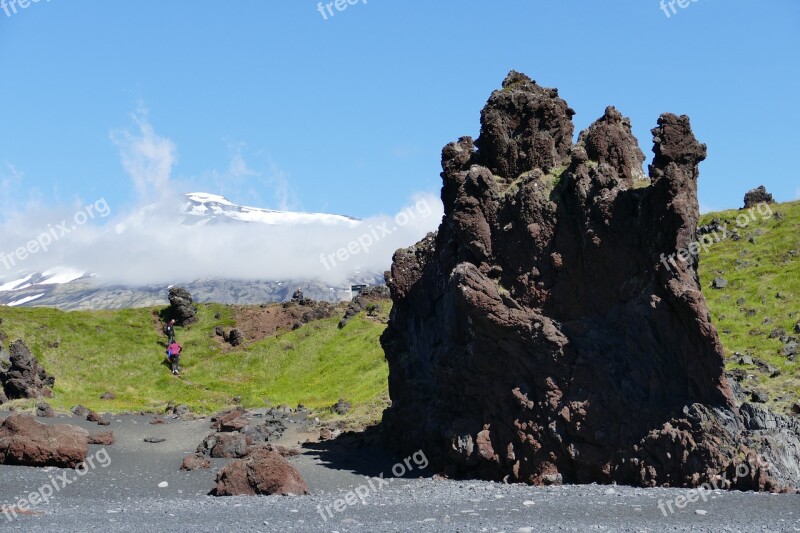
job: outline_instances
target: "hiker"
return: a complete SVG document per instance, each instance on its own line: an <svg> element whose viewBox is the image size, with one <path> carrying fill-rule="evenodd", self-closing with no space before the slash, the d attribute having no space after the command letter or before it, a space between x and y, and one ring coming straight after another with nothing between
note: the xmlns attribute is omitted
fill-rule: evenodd
<svg viewBox="0 0 800 533"><path fill-rule="evenodd" d="M303 300L303 295L302 288L298 287L292 296L292 301L295 302Z"/></svg>
<svg viewBox="0 0 800 533"><path fill-rule="evenodd" d="M168 339L168 345L175 343L175 333L174 329L175 319L170 319L164 328L164 332Z"/></svg>
<svg viewBox="0 0 800 533"><path fill-rule="evenodd" d="M167 351L167 360L170 366L173 375L178 375L180 370L179 364L180 358L180 354L182 350L182 346L173 340L173 342L168 346Z"/></svg>

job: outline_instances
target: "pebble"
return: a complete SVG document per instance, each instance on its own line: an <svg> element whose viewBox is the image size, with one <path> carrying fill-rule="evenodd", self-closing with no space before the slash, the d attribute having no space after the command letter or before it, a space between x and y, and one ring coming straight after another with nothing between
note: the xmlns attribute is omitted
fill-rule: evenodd
<svg viewBox="0 0 800 533"><path fill-rule="evenodd" d="M169 485L167 481L162 481L164 482L159 483L158 487L161 488L167 488Z"/></svg>
<svg viewBox="0 0 800 533"><path fill-rule="evenodd" d="M524 507L525 506L530 506L535 504L535 502L530 500L527 500L523 502Z"/></svg>
<svg viewBox="0 0 800 533"><path fill-rule="evenodd" d="M707 511L699 509L695 511L695 514L700 515L706 515L707 513Z"/></svg>

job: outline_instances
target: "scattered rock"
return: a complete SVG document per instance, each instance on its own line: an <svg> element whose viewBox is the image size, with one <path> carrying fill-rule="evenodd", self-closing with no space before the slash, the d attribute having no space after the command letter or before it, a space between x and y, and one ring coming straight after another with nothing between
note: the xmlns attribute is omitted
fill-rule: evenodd
<svg viewBox="0 0 800 533"><path fill-rule="evenodd" d="M158 485L159 488L167 488L169 485L169 483L165 481L161 482Z"/></svg>
<svg viewBox="0 0 800 533"><path fill-rule="evenodd" d="M239 330L234 328L229 333L227 338L227 342L232 346L236 347L241 345L244 341L244 336Z"/></svg>
<svg viewBox="0 0 800 533"><path fill-rule="evenodd" d="M82 418L86 418L88 415L90 411L85 407L81 405L75 405L69 410L76 416Z"/></svg>
<svg viewBox="0 0 800 533"><path fill-rule="evenodd" d="M150 424L153 425L161 425L165 424L165 420L161 417L159 416L155 416L151 419Z"/></svg>
<svg viewBox="0 0 800 533"><path fill-rule="evenodd" d="M800 321L798 321L795 325L794 329L795 333L796 333L800 334Z"/></svg>
<svg viewBox="0 0 800 533"><path fill-rule="evenodd" d="M166 442L167 438L157 437L146 437L145 439L144 437L144 442L148 443L155 444Z"/></svg>
<svg viewBox="0 0 800 533"><path fill-rule="evenodd" d="M752 394L752 401L756 403L767 403L769 400L769 396L766 392L760 391L754 391Z"/></svg>
<svg viewBox="0 0 800 533"><path fill-rule="evenodd" d="M97 413L91 410L90 409L86 417L88 421L97 423L97 424L102 426L106 426L110 425L110 422Z"/></svg>
<svg viewBox="0 0 800 533"><path fill-rule="evenodd" d="M116 399L116 395L109 391L105 391L100 397L101 400L114 400Z"/></svg>
<svg viewBox="0 0 800 533"><path fill-rule="evenodd" d="M287 429L285 424L280 420L268 420L258 424L249 424L242 432L255 443L266 442L279 439Z"/></svg>
<svg viewBox="0 0 800 533"><path fill-rule="evenodd" d="M226 335L222 326L217 326L214 328L214 332L216 336L223 337Z"/></svg>
<svg viewBox="0 0 800 533"><path fill-rule="evenodd" d="M187 456L183 459L180 470L189 471L204 469L209 469L211 466L211 461L207 457L200 453L196 453Z"/></svg>
<svg viewBox="0 0 800 533"><path fill-rule="evenodd" d="M779 338L786 335L786 330L782 328L776 328L771 331L768 337L771 339L778 338Z"/></svg>
<svg viewBox="0 0 800 533"><path fill-rule="evenodd" d="M217 473L215 493L216 496L257 495L304 495L310 493L307 484L295 467L278 453L265 450L246 459L234 460Z"/></svg>
<svg viewBox="0 0 800 533"><path fill-rule="evenodd" d="M102 432L94 433L89 435L88 444L108 446L106 445L112 445L116 442L112 431L108 431L106 432Z"/></svg>
<svg viewBox="0 0 800 533"><path fill-rule="evenodd" d="M36 405L36 416L46 418L55 418L56 414L50 405L46 402L38 402Z"/></svg>
<svg viewBox="0 0 800 533"><path fill-rule="evenodd" d="M62 468L74 468L86 459L88 452L88 432L82 428L65 424L46 425L38 422L30 415L11 414L0 426L0 464L9 464L40 467L51 466Z"/></svg>
<svg viewBox="0 0 800 533"><path fill-rule="evenodd" d="M712 282L712 288L717 289L723 289L727 287L728 283L728 281L723 278L717 277L719 278L715 278Z"/></svg>
<svg viewBox="0 0 800 533"><path fill-rule="evenodd" d="M193 418L190 408L185 404L181 404L175 405L174 402L170 401L167 406L165 410L165 414L170 414L182 419Z"/></svg>
<svg viewBox="0 0 800 533"><path fill-rule="evenodd" d="M795 357L798 353L798 342L789 342L782 348L781 353L784 356L791 358Z"/></svg>
<svg viewBox="0 0 800 533"><path fill-rule="evenodd" d="M369 311L371 305L374 312L374 307L378 301L389 299L390 295L388 287L382 286L369 287L361 291L350 303L347 308L344 316L340 321L338 326L340 329L345 327L350 320L355 316L365 310Z"/></svg>
<svg viewBox="0 0 800 533"><path fill-rule="evenodd" d="M197 449L197 453L215 458L241 458L246 456L248 447L254 442L245 435L238 433L218 433L210 435L204 439Z"/></svg>
<svg viewBox="0 0 800 533"><path fill-rule="evenodd" d="M753 359L749 356L743 356L739 358L738 363L742 365L753 365Z"/></svg>
<svg viewBox="0 0 800 533"><path fill-rule="evenodd" d="M350 411L352 407L351 403L343 399L339 399L336 404L330 407L330 411L339 415L346 415Z"/></svg>
<svg viewBox="0 0 800 533"><path fill-rule="evenodd" d="M762 203L774 203L773 197L762 184L760 186L747 192L744 197L744 205L743 209L754 207Z"/></svg>
<svg viewBox="0 0 800 533"><path fill-rule="evenodd" d="M0 370L0 388L8 399L17 399L47 397L53 397L52 388L56 379L49 375L45 371L37 362L27 347L21 340L16 340L10 347L8 358L9 365L6 370Z"/></svg>

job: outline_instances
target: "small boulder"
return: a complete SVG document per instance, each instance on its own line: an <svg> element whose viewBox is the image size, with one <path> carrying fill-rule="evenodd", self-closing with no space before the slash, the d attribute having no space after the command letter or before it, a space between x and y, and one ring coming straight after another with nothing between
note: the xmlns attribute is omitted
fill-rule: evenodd
<svg viewBox="0 0 800 533"><path fill-rule="evenodd" d="M90 411L85 407L81 405L74 405L70 410L73 414L74 415L81 418L86 418L88 415Z"/></svg>
<svg viewBox="0 0 800 533"><path fill-rule="evenodd" d="M769 397L767 393L762 391L753 391L751 398L754 403L766 403L769 401Z"/></svg>
<svg viewBox="0 0 800 533"><path fill-rule="evenodd" d="M723 278L719 277L715 278L712 282L712 288L717 289L723 289L727 287L728 283L728 281Z"/></svg>
<svg viewBox="0 0 800 533"><path fill-rule="evenodd" d="M229 332L227 340L230 345L235 347L243 344L244 340L244 335L237 329L233 329Z"/></svg>
<svg viewBox="0 0 800 533"><path fill-rule="evenodd" d="M100 397L101 400L112 400L116 399L116 395L109 391L105 391Z"/></svg>
<svg viewBox="0 0 800 533"><path fill-rule="evenodd" d="M241 458L247 456L247 447L253 444L252 440L243 434L237 433L219 433L210 435L204 439L197 449L197 453L215 458Z"/></svg>
<svg viewBox="0 0 800 533"><path fill-rule="evenodd" d="M786 344L782 349L781 354L787 357L791 358L795 357L798 353L798 343L793 341Z"/></svg>
<svg viewBox="0 0 800 533"><path fill-rule="evenodd" d="M97 413L91 410L90 409L85 420L96 423L102 426L106 426L110 425L110 422Z"/></svg>
<svg viewBox="0 0 800 533"><path fill-rule="evenodd" d="M351 403L343 399L339 399L336 404L330 407L331 412L341 415L346 415L350 411L352 407Z"/></svg>
<svg viewBox="0 0 800 533"><path fill-rule="evenodd" d="M260 495L302 495L309 494L308 486L297 469L278 453L262 450L247 458L233 461L217 473L215 494L217 496Z"/></svg>
<svg viewBox="0 0 800 533"><path fill-rule="evenodd" d="M36 405L36 416L44 418L55 418L56 414L50 405L46 402L38 402Z"/></svg>
<svg viewBox="0 0 800 533"><path fill-rule="evenodd" d="M203 469L209 469L211 466L211 461L201 453L197 453L186 456L183 460L180 469L180 470L187 471L191 471Z"/></svg>
<svg viewBox="0 0 800 533"><path fill-rule="evenodd" d="M33 416L12 414L0 426L0 464L9 464L39 467L52 466L60 468L74 468L85 460L88 454L88 431L72 425L62 424L47 425L37 422Z"/></svg>
<svg viewBox="0 0 800 533"><path fill-rule="evenodd" d="M94 433L89 435L88 444L105 446L112 445L116 442L112 431L107 431L103 432Z"/></svg>

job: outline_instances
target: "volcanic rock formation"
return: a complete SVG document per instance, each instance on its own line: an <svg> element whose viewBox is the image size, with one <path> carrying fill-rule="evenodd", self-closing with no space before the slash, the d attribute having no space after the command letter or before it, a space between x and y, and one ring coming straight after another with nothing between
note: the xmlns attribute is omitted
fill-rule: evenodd
<svg viewBox="0 0 800 533"><path fill-rule="evenodd" d="M10 345L9 366L4 370L0 368L0 403L9 399L52 397L53 393L51 388L54 384L56 378L49 376L46 372L37 362L27 347L20 339Z"/></svg>
<svg viewBox="0 0 800 533"><path fill-rule="evenodd" d="M389 363L391 407L385 411L382 425L385 442L403 454L423 448L433 467L453 477L475 477L540 484L564 482L688 486L714 481L731 487L778 490L796 486L800 477L800 433L796 423L746 426L724 376L723 351L698 282L697 257L674 258L678 249L692 249L699 215L697 196L698 164L706 158L706 146L694 139L688 117L663 113L653 131L655 156L646 179L642 171L643 155L626 119L612 106L572 144L573 112L555 90L542 88L526 76L512 71L482 112L480 139L464 137L442 149L444 219L437 231L410 248L396 252L390 274L385 275L395 304L382 343ZM750 462L747 475L735 474L742 461Z"/></svg>
<svg viewBox="0 0 800 533"><path fill-rule="evenodd" d="M184 326L194 323L196 320L196 309L191 294L185 289L178 287L169 288L169 293L168 297L170 302L170 306L167 310L167 318L176 320L177 325Z"/></svg>
<svg viewBox="0 0 800 533"><path fill-rule="evenodd" d="M762 203L773 203L774 201L772 194L770 194L762 184L759 187L752 189L745 194L744 199L744 209L748 209Z"/></svg>

